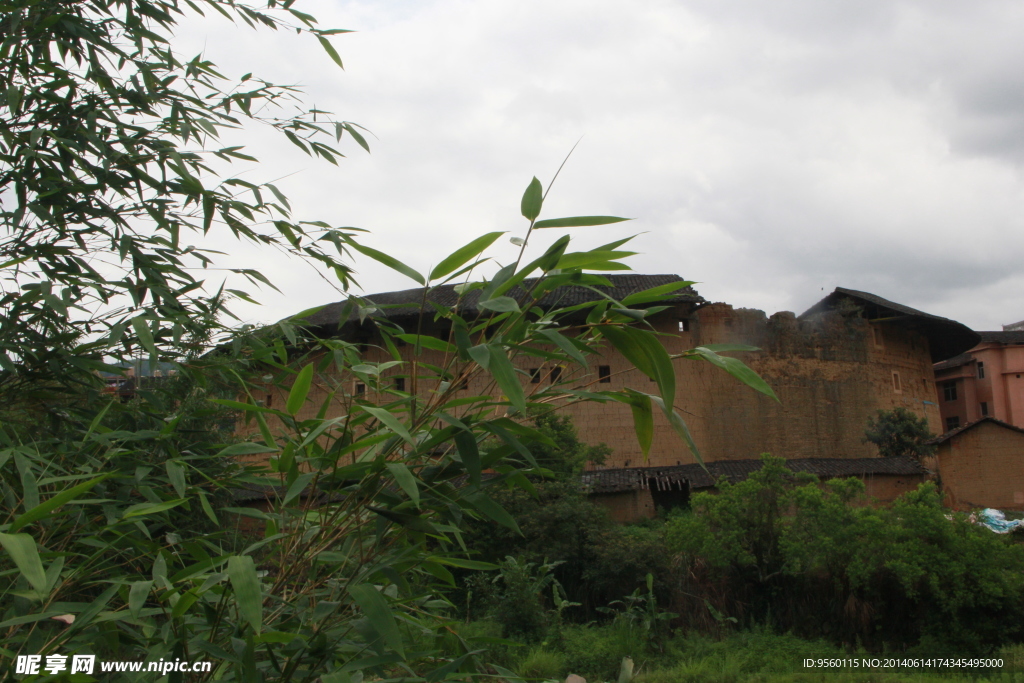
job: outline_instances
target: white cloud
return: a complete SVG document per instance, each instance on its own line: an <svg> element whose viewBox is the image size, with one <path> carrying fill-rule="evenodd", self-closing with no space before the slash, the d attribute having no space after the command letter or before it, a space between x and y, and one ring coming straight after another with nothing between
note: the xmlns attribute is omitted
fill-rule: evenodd
<svg viewBox="0 0 1024 683"><path fill-rule="evenodd" d="M289 175L281 183L301 216L370 229L366 241L423 270L478 233L498 229L522 232L519 195L534 173L546 183L573 143L584 138L550 196L546 214L608 213L637 217L637 222L574 232L585 245L640 231L634 268L644 272L676 272L700 281L705 297L744 306L800 311L837 285L858 288L987 330L1024 317L1024 294L1015 275L1023 254L1024 77L1020 71L1024 10L1014 2L795 0L775 3L647 0L642 2L505 0L428 2L310 2L306 8L326 25L360 30L333 40L346 64L345 73L333 66L315 42L291 35L228 29L222 21L188 23L179 37L236 75L247 71L307 87L308 100L373 130L371 156L355 150L336 169L258 134L267 164L251 174L259 178ZM265 308L238 307L248 318L271 320L339 295L297 264L233 249L265 270L285 292L280 296L264 293ZM358 264L369 292L411 286L383 268ZM504 240L498 258L513 258L514 248Z"/></svg>

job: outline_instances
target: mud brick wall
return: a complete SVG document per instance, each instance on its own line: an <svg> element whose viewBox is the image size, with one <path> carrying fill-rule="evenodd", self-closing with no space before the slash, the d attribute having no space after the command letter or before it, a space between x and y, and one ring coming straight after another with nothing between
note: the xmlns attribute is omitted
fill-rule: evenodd
<svg viewBox="0 0 1024 683"><path fill-rule="evenodd" d="M887 504L893 502L900 496L915 489L926 480L926 475L888 475L881 474L861 477L865 484L865 494L879 503Z"/></svg>
<svg viewBox="0 0 1024 683"><path fill-rule="evenodd" d="M1005 510L1024 510L1024 434L991 422L983 422L950 438L939 446L936 456L938 461L939 475L947 504L961 510L990 507Z"/></svg>
<svg viewBox="0 0 1024 683"><path fill-rule="evenodd" d="M761 351L736 353L771 385L781 401L777 403L703 360L676 359L677 387L676 405L705 460L750 459L766 452L788 458L825 457L876 457L877 449L862 439L868 418L879 410L902 406L927 417L933 431L941 432L928 342L922 334L897 323L870 323L854 315L829 312L810 320L797 320L791 312L778 313L768 318L763 312L716 303L697 308L685 303L662 312L652 322L668 351L673 354L704 344L737 343L759 347ZM655 417L655 436L649 459L645 462L634 433L629 407L612 402L580 404L567 408L584 442L608 444L613 452L604 467L657 466L695 463L695 458L657 410ZM591 358L589 369L565 367L562 377L577 385L601 390L627 387L656 394L656 384L634 368L610 346ZM315 417L333 390L326 417L346 415L356 392L356 378L328 372L317 376L300 418ZM537 358L517 358L527 394L545 384L550 367ZM494 395L498 391L489 374L482 372L471 379L463 395ZM258 398L277 408L284 406L287 395L268 386ZM364 355L368 361L390 361L385 351L370 345ZM421 361L445 366L443 353L424 349ZM385 372L384 385L409 372L408 367L395 367ZM438 389L437 380L421 381L416 388L421 397ZM598 383L598 367L608 366L611 374L608 383ZM367 398L377 400L381 395L373 384L365 388ZM541 384L533 384L528 376L537 367L543 378ZM406 360L412 357L411 345L399 349ZM412 379L406 376L406 391L412 391ZM255 432L254 424L239 431Z"/></svg>

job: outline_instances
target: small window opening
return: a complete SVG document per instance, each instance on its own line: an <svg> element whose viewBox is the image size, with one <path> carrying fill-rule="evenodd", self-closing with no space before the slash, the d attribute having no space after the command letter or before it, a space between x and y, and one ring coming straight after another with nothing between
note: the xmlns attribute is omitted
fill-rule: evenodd
<svg viewBox="0 0 1024 683"><path fill-rule="evenodd" d="M951 431L958 428L960 425L960 420L959 416L954 416L946 419L946 427L947 431Z"/></svg>
<svg viewBox="0 0 1024 683"><path fill-rule="evenodd" d="M394 381L394 388L398 391L404 392L406 384L404 377L397 377Z"/></svg>
<svg viewBox="0 0 1024 683"><path fill-rule="evenodd" d="M366 384L362 382L356 382L354 386L354 391L355 395L364 395L366 392Z"/></svg>
<svg viewBox="0 0 1024 683"><path fill-rule="evenodd" d="M273 399L273 394L269 393L266 394L265 403L265 407L270 408L272 407Z"/></svg>
<svg viewBox="0 0 1024 683"><path fill-rule="evenodd" d="M541 374L539 368L530 368L529 372L530 372L531 383L538 384L541 380Z"/></svg>
<svg viewBox="0 0 1024 683"><path fill-rule="evenodd" d="M461 391L465 391L469 389L469 379L468 377L461 380L458 384L457 390Z"/></svg>
<svg viewBox="0 0 1024 683"><path fill-rule="evenodd" d="M879 348L883 348L883 343L884 337L881 328L877 327L873 327L873 335L874 345Z"/></svg>
<svg viewBox="0 0 1024 683"><path fill-rule="evenodd" d="M553 384L559 382L562 372L562 366L555 366L550 370L549 377L549 382Z"/></svg>
<svg viewBox="0 0 1024 683"><path fill-rule="evenodd" d="M611 374L609 365L598 365L598 373L599 383L611 383Z"/></svg>
<svg viewBox="0 0 1024 683"><path fill-rule="evenodd" d="M899 373L893 370L892 377L893 389L895 393L902 393L901 381Z"/></svg>
<svg viewBox="0 0 1024 683"><path fill-rule="evenodd" d="M986 402L981 402L980 405L980 411L982 416L988 416L989 414L988 407L988 403Z"/></svg>
<svg viewBox="0 0 1024 683"><path fill-rule="evenodd" d="M957 400L957 389L956 382L954 381L952 382L947 382L943 384L943 397L945 401L953 401Z"/></svg>
<svg viewBox="0 0 1024 683"><path fill-rule="evenodd" d="M977 364L977 379L985 379L984 363L979 361Z"/></svg>
<svg viewBox="0 0 1024 683"><path fill-rule="evenodd" d="M678 320L678 332L690 332L690 320L688 319Z"/></svg>

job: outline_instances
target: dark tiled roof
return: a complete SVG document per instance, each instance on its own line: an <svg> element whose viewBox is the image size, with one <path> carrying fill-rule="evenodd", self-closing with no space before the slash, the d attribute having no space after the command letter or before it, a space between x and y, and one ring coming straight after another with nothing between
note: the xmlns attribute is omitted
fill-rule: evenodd
<svg viewBox="0 0 1024 683"><path fill-rule="evenodd" d="M950 369L963 366L975 362L975 358L968 353L963 353L947 360L934 364L934 370L938 371Z"/></svg>
<svg viewBox="0 0 1024 683"><path fill-rule="evenodd" d="M1024 330L1018 331L982 331L978 332L981 338L981 343L1023 344L1024 344Z"/></svg>
<svg viewBox="0 0 1024 683"><path fill-rule="evenodd" d="M741 481L760 468L763 464L760 459L719 461L707 463L707 472L698 464L663 467L629 468L586 471L582 475L582 484L592 493L609 493L652 488L658 490L677 489L687 483L692 490L712 487L721 476L732 482ZM908 457L892 457L888 458L851 458L845 459L823 458L792 459L785 462L786 467L795 472L806 472L825 478L876 475L919 475L927 473L918 462Z"/></svg>
<svg viewBox="0 0 1024 683"><path fill-rule="evenodd" d="M890 301L870 293L838 287L835 290L799 316L801 319L836 308L840 301L851 300L862 307L862 316L870 320L902 322L912 327L918 328L927 336L933 362L944 361L960 354L975 346L980 339L980 335L959 322L930 314Z"/></svg>
<svg viewBox="0 0 1024 683"><path fill-rule="evenodd" d="M936 438L929 441L929 444L938 445L950 440L979 425L986 422L990 422L999 426L1024 434L1024 429L1018 427L990 416L971 422L967 423L962 426L947 432Z"/></svg>
<svg viewBox="0 0 1024 683"><path fill-rule="evenodd" d="M632 294L663 285L684 281L679 275L600 274L612 283L611 287L601 286L596 289L619 301ZM424 288L367 295L361 298L381 308L380 314L392 319L417 316L424 293ZM481 293L479 289L467 292L462 298L455 290L455 285L443 285L431 289L426 300L447 307L459 306L461 314L471 316L478 314L477 304ZM581 286L566 286L554 290L543 297L538 303L542 308L557 306L571 306L597 300L602 297L591 289ZM307 323L313 325L336 325L347 301L341 301L327 305L305 319ZM668 303L705 303L691 286L675 291L669 299ZM507 295L516 298L522 296L523 290L517 287L512 289ZM528 288L537 279L529 278L525 282ZM354 312L348 319L352 320L357 317Z"/></svg>

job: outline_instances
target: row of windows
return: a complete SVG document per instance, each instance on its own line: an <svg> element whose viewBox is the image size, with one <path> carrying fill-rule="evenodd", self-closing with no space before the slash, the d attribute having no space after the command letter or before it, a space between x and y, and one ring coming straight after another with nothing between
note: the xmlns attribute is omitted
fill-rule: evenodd
<svg viewBox="0 0 1024 683"><path fill-rule="evenodd" d="M598 365L598 382L603 383L611 383L611 369L609 365ZM555 384L561 379L562 367L555 366L549 370L547 378L550 383ZM543 374L540 368L530 368L531 383L537 384L542 382ZM398 377L393 380L393 389L404 392L406 388L406 378ZM366 384L357 380L354 384L354 394L358 396L366 393ZM461 390L469 390L469 385L468 379L464 379L457 388ZM267 393L265 405L271 408L272 400L272 394Z"/></svg>

